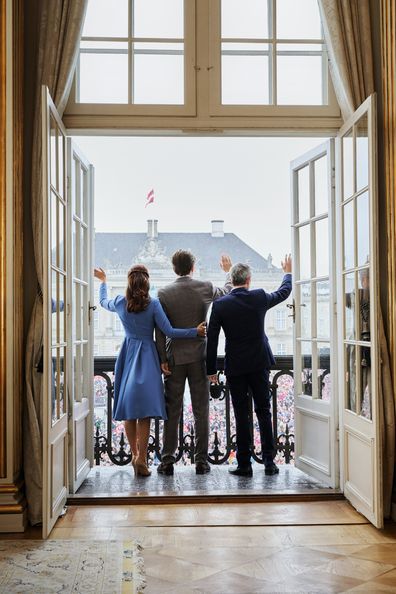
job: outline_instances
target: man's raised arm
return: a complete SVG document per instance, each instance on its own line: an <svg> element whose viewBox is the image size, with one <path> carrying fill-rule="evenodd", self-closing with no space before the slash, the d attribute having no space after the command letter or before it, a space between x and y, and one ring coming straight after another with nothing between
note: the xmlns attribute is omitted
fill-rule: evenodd
<svg viewBox="0 0 396 594"><path fill-rule="evenodd" d="M216 299L227 294L231 291L232 287L231 279L229 273L232 266L232 262L230 256L226 254L222 254L220 261L220 266L227 275L225 284L222 288L213 286L213 300L217 300Z"/></svg>
<svg viewBox="0 0 396 594"><path fill-rule="evenodd" d="M292 265L291 254L285 256L285 260L281 264L285 275L283 279L282 283L279 288L275 291L271 293L267 293L268 308L271 308L286 300L289 296L292 290Z"/></svg>

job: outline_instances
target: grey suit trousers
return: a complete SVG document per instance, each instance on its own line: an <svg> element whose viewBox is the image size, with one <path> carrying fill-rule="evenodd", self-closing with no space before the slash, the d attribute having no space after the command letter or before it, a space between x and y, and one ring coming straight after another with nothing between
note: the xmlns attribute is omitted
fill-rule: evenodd
<svg viewBox="0 0 396 594"><path fill-rule="evenodd" d="M206 462L208 454L209 416L209 383L207 378L205 360L190 363L170 366L172 375L166 377L164 381L165 387L165 397L168 420L164 421L162 461L166 463L175 463L175 455L178 444L179 422L183 407L183 399L186 379L188 381L191 395L192 407L194 417L195 449L194 462Z"/></svg>

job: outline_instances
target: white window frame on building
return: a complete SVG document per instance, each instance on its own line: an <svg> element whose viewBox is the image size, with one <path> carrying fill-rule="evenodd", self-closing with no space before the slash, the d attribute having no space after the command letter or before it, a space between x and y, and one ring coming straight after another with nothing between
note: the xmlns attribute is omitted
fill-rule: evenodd
<svg viewBox="0 0 396 594"><path fill-rule="evenodd" d="M279 356L283 356L287 354L287 350L286 345L285 343L277 343L277 350L276 355Z"/></svg>
<svg viewBox="0 0 396 594"><path fill-rule="evenodd" d="M159 133L163 130L167 132L176 130L182 134L193 132L220 133L230 130L234 133L246 134L246 129L254 130L253 135L263 130L293 130L293 134L318 132L328 135L334 135L342 123L340 112L327 66L323 71L323 91L327 98L327 105L276 105L276 69L273 65L277 54L273 51L271 83L273 90L270 105L221 105L221 0L184 0L184 105L154 105L132 104L133 96L130 82L133 76L133 47L136 40L131 34L131 24L129 34L126 38L100 37L83 37L83 42L94 42L101 40L107 43L122 41L128 45L128 54L129 104L78 103L76 99L77 88L75 76L64 118L67 128L76 132L81 129L101 131L105 129L129 132L133 130L155 130ZM287 39L287 43L295 47L298 42L302 47L300 54L306 50L308 44L323 44L323 38L317 40ZM272 21L276 23L276 0L269 0ZM281 41L273 35L267 41L274 49ZM139 43L159 42L159 39L139 38ZM161 43L181 42L179 40L162 38ZM326 52L322 52L323 61L327 61ZM129 0L129 10L132 10L133 0ZM96 51L91 48L82 51Z"/></svg>
<svg viewBox="0 0 396 594"><path fill-rule="evenodd" d="M286 318L286 311L283 309L276 309L275 312L275 329L278 331L284 331L287 329Z"/></svg>

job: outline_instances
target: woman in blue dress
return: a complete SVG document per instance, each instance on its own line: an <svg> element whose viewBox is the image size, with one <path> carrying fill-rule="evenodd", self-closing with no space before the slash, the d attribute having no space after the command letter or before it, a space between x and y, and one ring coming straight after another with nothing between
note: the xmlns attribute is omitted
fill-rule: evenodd
<svg viewBox="0 0 396 594"><path fill-rule="evenodd" d="M171 338L194 338L198 336L206 336L206 326L204 321L197 328L181 329L173 329L158 299L150 298L149 272L144 265L135 265L128 271L128 283L125 296L119 295L109 300L107 295L106 272L100 268L94 270L94 276L101 281L99 295L100 305L107 310L118 314L125 331L125 337L116 362L115 373L113 419L124 421L125 428L132 454L132 464L136 474L149 477L150 472L147 466L147 450L150 431L150 418L166 419L165 399L159 360L153 336L154 327L158 326L165 335Z"/></svg>

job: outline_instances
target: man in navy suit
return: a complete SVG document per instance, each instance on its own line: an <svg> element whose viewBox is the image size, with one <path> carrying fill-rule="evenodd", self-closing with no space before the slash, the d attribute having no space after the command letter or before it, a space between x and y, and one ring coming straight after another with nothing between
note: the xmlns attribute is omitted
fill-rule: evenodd
<svg viewBox="0 0 396 594"><path fill-rule="evenodd" d="M251 456L252 450L251 436L249 427L248 394L249 388L253 397L255 410L259 425L265 474L270 475L276 474L280 471L273 461L276 453L273 435L270 404L269 371L275 361L264 328L266 311L287 299L292 290L291 259L289 254L281 264L285 274L281 286L274 293L266 293L263 289L249 290L251 282L251 271L248 265L237 263L231 269L231 280L233 288L230 293L214 302L207 334L207 374L211 383L217 383L216 365L219 331L223 328L226 340L225 372L230 390L236 420L237 468L231 469L230 473L239 476L252 476Z"/></svg>

